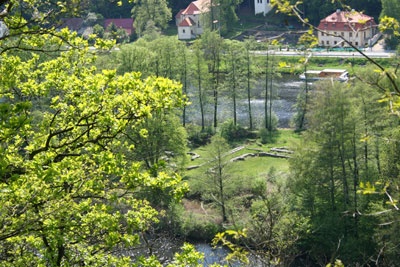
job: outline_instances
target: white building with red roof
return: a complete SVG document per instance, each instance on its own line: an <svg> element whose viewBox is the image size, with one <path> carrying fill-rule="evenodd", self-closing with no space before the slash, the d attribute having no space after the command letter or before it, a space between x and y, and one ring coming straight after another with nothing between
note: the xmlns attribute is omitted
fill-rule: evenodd
<svg viewBox="0 0 400 267"><path fill-rule="evenodd" d="M190 3L186 9L180 10L176 16L175 15L176 23L178 30L178 38L182 40L194 39L197 36L203 33L201 18L202 14L208 13L210 9L210 0L198 0Z"/></svg>
<svg viewBox="0 0 400 267"><path fill-rule="evenodd" d="M357 47L372 46L372 40L375 40L374 36L378 33L377 26L374 20L374 18L356 11L345 11L337 10L337 11L328 16L320 21L318 28L318 40L319 46L328 47L345 47L351 46L344 41L344 40Z"/></svg>

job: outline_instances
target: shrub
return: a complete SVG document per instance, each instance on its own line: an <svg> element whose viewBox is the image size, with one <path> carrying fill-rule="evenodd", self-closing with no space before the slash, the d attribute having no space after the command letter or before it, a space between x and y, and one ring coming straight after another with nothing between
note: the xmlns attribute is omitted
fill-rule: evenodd
<svg viewBox="0 0 400 267"><path fill-rule="evenodd" d="M192 213L185 213L185 215L182 219L181 232L184 237L193 240L203 241L210 242L221 229L217 223L211 221L207 221L204 217L198 214Z"/></svg>
<svg viewBox="0 0 400 267"><path fill-rule="evenodd" d="M209 143L211 138L213 135L213 131L211 127L207 127L202 131L200 126L190 124L186 126L186 128L188 136L189 146L190 148L194 148L198 147L203 146Z"/></svg>
<svg viewBox="0 0 400 267"><path fill-rule="evenodd" d="M228 120L222 124L220 129L221 135L223 138L229 142L240 141L249 137L250 136L250 132L246 129L238 125L234 124L233 120Z"/></svg>
<svg viewBox="0 0 400 267"><path fill-rule="evenodd" d="M261 128L259 131L259 138L261 139L261 143L264 144L268 143L270 139L270 132L265 128Z"/></svg>

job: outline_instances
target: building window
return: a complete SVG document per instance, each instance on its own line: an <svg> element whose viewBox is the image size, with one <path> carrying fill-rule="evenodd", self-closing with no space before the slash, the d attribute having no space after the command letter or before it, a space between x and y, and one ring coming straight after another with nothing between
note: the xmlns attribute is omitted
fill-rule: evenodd
<svg viewBox="0 0 400 267"><path fill-rule="evenodd" d="M353 33L351 32L349 32L349 37L353 37Z"/></svg>
<svg viewBox="0 0 400 267"><path fill-rule="evenodd" d="M334 45L338 44L337 43L337 41L334 41Z"/></svg>
<svg viewBox="0 0 400 267"><path fill-rule="evenodd" d="M182 33L185 33L185 29L182 29Z"/></svg>
<svg viewBox="0 0 400 267"><path fill-rule="evenodd" d="M324 46L324 41L321 41L321 45Z"/></svg>
<svg viewBox="0 0 400 267"><path fill-rule="evenodd" d="M358 42L355 42L355 45L358 46Z"/></svg>
<svg viewBox="0 0 400 267"><path fill-rule="evenodd" d="M328 41L327 39L326 44L329 45L329 40Z"/></svg>
<svg viewBox="0 0 400 267"><path fill-rule="evenodd" d="M341 32L341 36L344 37L344 32Z"/></svg>
<svg viewBox="0 0 400 267"><path fill-rule="evenodd" d="M323 32L321 32L321 36L325 36L325 33Z"/></svg>

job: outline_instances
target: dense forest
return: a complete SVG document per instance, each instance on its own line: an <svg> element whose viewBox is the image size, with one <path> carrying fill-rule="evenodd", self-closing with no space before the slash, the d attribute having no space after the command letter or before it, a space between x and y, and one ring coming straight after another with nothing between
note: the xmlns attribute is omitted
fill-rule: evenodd
<svg viewBox="0 0 400 267"><path fill-rule="evenodd" d="M298 45L305 48L295 57L278 56L273 52L289 48L278 39L260 42L248 35L240 41L229 37L237 28L254 27L253 22L267 21L269 16L243 20L240 10L253 8L253 1L215 0L220 9L222 29L206 29L200 38L186 42L179 41L174 33L168 35L174 13L187 5L188 1L145 0L103 1L52 1L0 0L0 266L208 266L204 254L196 250L196 244L204 242L226 249L225 260L211 266L397 266L399 250L400 147L398 58L380 59L370 58L357 48L353 52L362 54L363 58L312 58L308 49L314 45L313 28L320 19L338 8L363 10L376 18L387 42L393 46L398 44L400 4L395 0L341 1L308 1L304 3L282 0L272 1L278 13L276 27L288 20L302 26ZM295 110L289 129L278 128L279 119L272 104L277 98L276 80L299 74L311 67L347 66L352 77L348 82L329 80L309 83L306 79L299 88ZM61 18L79 17L95 21L102 18L132 16L140 32L132 42L112 34L101 36L96 32L86 37L59 27ZM255 114L255 100L262 102L262 113ZM221 102L230 108L221 115Z"/></svg>

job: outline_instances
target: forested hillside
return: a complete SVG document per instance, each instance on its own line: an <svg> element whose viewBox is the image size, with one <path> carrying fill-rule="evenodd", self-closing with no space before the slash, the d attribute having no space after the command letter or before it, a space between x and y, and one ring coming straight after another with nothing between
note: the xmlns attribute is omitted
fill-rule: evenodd
<svg viewBox="0 0 400 267"><path fill-rule="evenodd" d="M224 31L208 29L197 39L185 42L164 34L175 11L187 5L188 1L78 1L0 0L0 266L211 266L205 254L197 252L194 246L205 243L223 247L225 259L213 265L266 266L399 266L400 130L400 81L397 74L398 58L378 59L368 57L359 47L351 52L362 54L362 58L313 58L310 49L314 42L313 24L336 8L361 9L380 19L380 27L390 45L396 45L399 34L397 12L399 4L394 0L370 1L328 1L322 6L310 0L304 4L283 0L273 1L282 18L292 17L313 30L300 33L299 45L306 47L294 57L279 56L275 53L288 47L278 39L257 42L252 35L238 41L223 37ZM108 17L139 16L136 26L143 27L134 42L116 45L118 36L103 39L95 34L82 39L77 33L58 27L62 18L85 17L91 12ZM275 103L279 102L277 81L288 77L298 85L297 99L290 128L280 129ZM350 80L301 81L297 76L308 68L346 68L350 73ZM249 1L214 0L221 6L235 6L223 11L226 29L240 21L235 11L253 6ZM143 12L156 4L159 9Z"/></svg>

